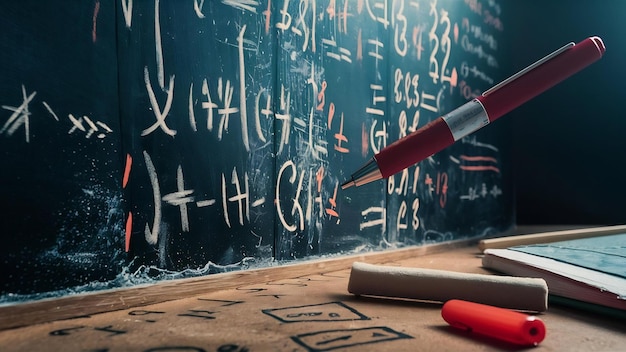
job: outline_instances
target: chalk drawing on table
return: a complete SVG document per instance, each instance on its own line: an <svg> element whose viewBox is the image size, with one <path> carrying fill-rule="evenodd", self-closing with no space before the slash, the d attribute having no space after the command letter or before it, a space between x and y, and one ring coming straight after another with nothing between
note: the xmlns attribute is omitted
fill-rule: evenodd
<svg viewBox="0 0 626 352"><path fill-rule="evenodd" d="M75 332L82 330L86 328L87 327L82 325L80 326L75 326L73 327L60 329L49 332L50 337L51 336L67 336Z"/></svg>
<svg viewBox="0 0 626 352"><path fill-rule="evenodd" d="M346 278L349 276L339 274L336 272L332 272L334 273L320 273L319 275L324 277L327 278Z"/></svg>
<svg viewBox="0 0 626 352"><path fill-rule="evenodd" d="M265 291L269 290L267 288L263 288L253 287L249 288L243 287L238 287L234 289L240 291L247 291L247 293L256 293Z"/></svg>
<svg viewBox="0 0 626 352"><path fill-rule="evenodd" d="M275 297L273 298L279 299L284 296L288 296L287 295L279 294L260 294L262 295L257 295L257 297Z"/></svg>
<svg viewBox="0 0 626 352"><path fill-rule="evenodd" d="M128 312L129 317L130 316L135 316L140 317L138 316L144 317L148 317L150 318L144 320L145 322L150 323L156 323L157 321L158 320L152 318L154 314L155 315L160 316L158 315L166 314L166 312L162 311L141 310L133 310Z"/></svg>
<svg viewBox="0 0 626 352"><path fill-rule="evenodd" d="M185 313L178 314L179 317L185 317L198 318L208 320L213 320L217 318L213 315L220 312L205 310L192 309L190 310L189 310Z"/></svg>
<svg viewBox="0 0 626 352"><path fill-rule="evenodd" d="M301 287L305 287L309 286L305 283L312 280L300 278L291 278L289 279L285 279L266 282L265 285L272 286L290 286Z"/></svg>
<svg viewBox="0 0 626 352"><path fill-rule="evenodd" d="M193 346L183 345L168 345L166 346L161 346L157 347L149 348L143 351L144 352L159 352L163 351L164 352L173 351L206 352L206 350L202 348ZM220 351L219 348L218 351ZM107 351L109 350L104 350Z"/></svg>
<svg viewBox="0 0 626 352"><path fill-rule="evenodd" d="M236 300L238 301L224 300L216 299L202 298L198 298L199 302L200 301L214 302L221 303L220 307L232 306L232 305L244 303L246 301Z"/></svg>
<svg viewBox="0 0 626 352"><path fill-rule="evenodd" d="M100 327L95 326L91 327L89 326L81 325L67 328L59 329L49 332L49 336L66 337L78 333L83 333L89 331L96 331L106 333L108 333L107 337L111 337L128 333L128 331L119 329L114 329L113 325L109 325Z"/></svg>
<svg viewBox="0 0 626 352"><path fill-rule="evenodd" d="M327 330L314 332L297 335L291 337L293 341L306 348L310 351L328 351L340 348L352 347L375 343L392 341L402 339L412 339L412 336L396 331L388 327L370 327L366 328Z"/></svg>
<svg viewBox="0 0 626 352"><path fill-rule="evenodd" d="M331 302L318 304L278 308L266 309L262 310L263 313L272 317L284 323L305 322L320 322L343 321L366 320L370 320L370 318L364 315L353 308L341 302Z"/></svg>
<svg viewBox="0 0 626 352"><path fill-rule="evenodd" d="M226 344L219 346L216 351L219 352L249 352L250 350L248 347L244 346L240 346L236 344Z"/></svg>

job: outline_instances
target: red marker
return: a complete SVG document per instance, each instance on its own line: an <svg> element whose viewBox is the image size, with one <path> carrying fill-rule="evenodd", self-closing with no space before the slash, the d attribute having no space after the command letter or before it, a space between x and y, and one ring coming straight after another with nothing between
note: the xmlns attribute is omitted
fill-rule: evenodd
<svg viewBox="0 0 626 352"><path fill-rule="evenodd" d="M606 49L600 37L590 37L577 44L570 43L493 87L474 99L383 149L350 177L352 178L342 184L342 189L361 185L390 176L438 152L464 137L492 122L601 58Z"/></svg>
<svg viewBox="0 0 626 352"><path fill-rule="evenodd" d="M544 324L539 318L514 311L482 304L459 300L450 300L444 304L441 312L443 319L452 326L465 330L499 339L520 345L538 345L544 338L546 333Z"/></svg>

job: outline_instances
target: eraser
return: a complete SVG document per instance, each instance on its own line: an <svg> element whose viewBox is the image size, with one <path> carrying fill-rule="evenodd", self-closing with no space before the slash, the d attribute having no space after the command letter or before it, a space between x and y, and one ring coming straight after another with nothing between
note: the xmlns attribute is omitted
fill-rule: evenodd
<svg viewBox="0 0 626 352"><path fill-rule="evenodd" d="M353 294L403 298L443 302L453 299L457 299L517 310L540 312L547 310L548 288L544 279L538 278L527 278L467 273L431 269L376 265L359 262L354 262L351 271L348 287L348 291Z"/></svg>

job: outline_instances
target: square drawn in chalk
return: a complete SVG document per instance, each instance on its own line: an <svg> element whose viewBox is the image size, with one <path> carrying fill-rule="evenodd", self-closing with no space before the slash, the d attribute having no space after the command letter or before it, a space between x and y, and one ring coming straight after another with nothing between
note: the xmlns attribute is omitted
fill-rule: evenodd
<svg viewBox="0 0 626 352"><path fill-rule="evenodd" d="M319 352L332 350L342 348L352 347L375 343L386 342L402 339L412 339L412 336L396 331L388 327L369 327L367 328L328 330L302 334L290 337L292 340L310 351Z"/></svg>
<svg viewBox="0 0 626 352"><path fill-rule="evenodd" d="M370 318L341 302L329 302L327 303L269 309L262 310L262 312L284 323L301 322L313 322L318 321L322 322L337 321L369 320Z"/></svg>

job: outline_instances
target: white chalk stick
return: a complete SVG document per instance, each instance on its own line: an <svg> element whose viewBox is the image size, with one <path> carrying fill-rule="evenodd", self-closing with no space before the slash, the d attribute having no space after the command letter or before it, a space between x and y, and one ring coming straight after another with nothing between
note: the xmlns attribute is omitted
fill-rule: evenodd
<svg viewBox="0 0 626 352"><path fill-rule="evenodd" d="M347 291L356 295L367 295L404 298L432 301L445 302L451 299L460 299L500 307L518 310L541 312L547 310L548 288L546 282L540 278L527 278L479 274L463 273L441 270L375 265L359 262L355 262L352 267Z"/></svg>

